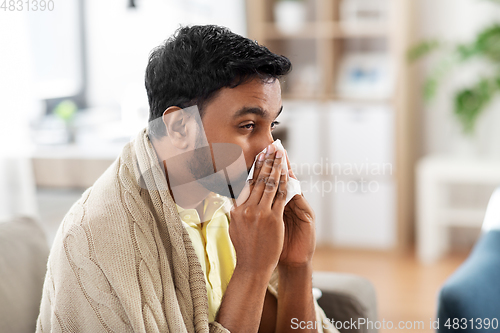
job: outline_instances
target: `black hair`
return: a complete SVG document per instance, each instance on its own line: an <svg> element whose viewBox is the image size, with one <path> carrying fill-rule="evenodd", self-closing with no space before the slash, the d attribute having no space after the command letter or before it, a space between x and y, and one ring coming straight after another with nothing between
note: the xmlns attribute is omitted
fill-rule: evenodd
<svg viewBox="0 0 500 333"><path fill-rule="evenodd" d="M177 106L181 108L197 105L200 113L203 118L203 106L223 87L233 88L256 77L266 81L273 81L289 73L291 69L291 64L288 58L273 53L267 48L249 39L234 33L223 27L212 25L181 27L167 40L151 52L145 74L145 83L150 107L149 118L149 133L158 138L167 134L162 121L152 121L162 116L164 111L171 106Z"/></svg>

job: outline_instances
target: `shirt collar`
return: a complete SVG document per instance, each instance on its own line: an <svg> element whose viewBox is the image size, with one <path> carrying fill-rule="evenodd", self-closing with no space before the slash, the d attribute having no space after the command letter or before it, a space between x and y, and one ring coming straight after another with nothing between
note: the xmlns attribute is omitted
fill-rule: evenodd
<svg viewBox="0 0 500 333"><path fill-rule="evenodd" d="M213 217L217 211L221 210L225 214L229 214L232 207L232 200L224 196L212 192L204 199L204 214L205 222L212 220ZM176 204L177 210L182 221L183 221L192 227L196 227L198 225L202 222L197 210L193 208L185 209L180 206Z"/></svg>

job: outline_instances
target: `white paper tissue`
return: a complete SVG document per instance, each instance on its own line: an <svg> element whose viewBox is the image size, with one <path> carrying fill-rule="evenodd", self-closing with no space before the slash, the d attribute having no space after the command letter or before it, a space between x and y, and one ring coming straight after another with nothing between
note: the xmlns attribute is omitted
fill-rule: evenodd
<svg viewBox="0 0 500 333"><path fill-rule="evenodd" d="M299 181L293 178L289 177L288 180L287 184L287 188L286 203L287 203L297 194L301 194L301 190L300 183ZM284 152L284 148L280 140L278 139L272 143L275 146L276 150L280 150ZM255 165L258 155L257 155L247 178L247 181L254 178L253 177L253 176ZM287 167L285 155L283 155L283 161L288 171L288 165ZM264 150L260 153L264 152L265 148Z"/></svg>

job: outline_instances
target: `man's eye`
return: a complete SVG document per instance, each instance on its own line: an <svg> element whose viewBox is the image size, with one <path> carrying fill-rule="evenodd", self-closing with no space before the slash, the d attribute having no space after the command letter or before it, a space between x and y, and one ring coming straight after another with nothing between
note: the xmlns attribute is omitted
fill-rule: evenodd
<svg viewBox="0 0 500 333"><path fill-rule="evenodd" d="M253 129L255 126L255 124L251 123L249 124L248 124L241 126L241 128L246 129Z"/></svg>
<svg viewBox="0 0 500 333"><path fill-rule="evenodd" d="M247 130L252 130L254 129L256 125L254 123L250 123L245 125L240 126L240 128ZM275 121L271 123L271 130L275 129L280 123L277 121Z"/></svg>

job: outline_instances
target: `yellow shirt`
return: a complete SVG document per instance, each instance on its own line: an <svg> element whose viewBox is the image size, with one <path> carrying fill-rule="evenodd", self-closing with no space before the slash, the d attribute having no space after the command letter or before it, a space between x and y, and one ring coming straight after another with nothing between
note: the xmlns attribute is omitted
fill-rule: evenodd
<svg viewBox="0 0 500 333"><path fill-rule="evenodd" d="M221 303L222 297L232 276L236 263L236 254L229 235L229 214L230 202L229 198L221 196L212 192L204 201L204 212L201 219L196 209L184 209L177 205L177 209L183 224L187 231L199 260L205 276L208 297L209 313L209 321L213 321Z"/></svg>

